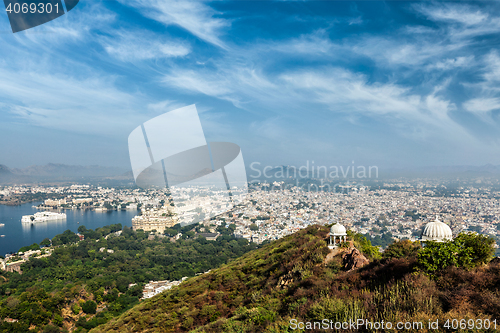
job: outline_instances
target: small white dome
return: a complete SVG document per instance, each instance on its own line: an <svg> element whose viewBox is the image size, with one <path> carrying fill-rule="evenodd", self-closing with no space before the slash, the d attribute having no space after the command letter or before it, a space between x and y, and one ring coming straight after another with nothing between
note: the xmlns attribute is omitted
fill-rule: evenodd
<svg viewBox="0 0 500 333"><path fill-rule="evenodd" d="M450 227L437 219L433 222L428 223L425 227L421 237L423 241L436 241L441 242L447 240L452 240L453 238L452 231Z"/></svg>
<svg viewBox="0 0 500 333"><path fill-rule="evenodd" d="M333 225L330 230L330 235L335 236L343 236L347 235L346 232L346 230L344 226L338 223L337 223Z"/></svg>

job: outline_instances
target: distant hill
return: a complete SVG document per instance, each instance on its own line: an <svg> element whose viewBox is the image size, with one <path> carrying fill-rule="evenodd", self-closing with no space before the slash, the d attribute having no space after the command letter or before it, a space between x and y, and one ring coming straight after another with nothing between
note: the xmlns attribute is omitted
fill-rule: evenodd
<svg viewBox="0 0 500 333"><path fill-rule="evenodd" d="M114 167L104 167L96 165L87 166L71 165L49 163L45 165L35 165L22 169L12 169L11 172L18 175L41 177L107 177L119 175L126 170Z"/></svg>
<svg viewBox="0 0 500 333"><path fill-rule="evenodd" d="M414 168L389 169L379 172L386 178L400 177L445 178L460 178L464 179L477 178L496 178L500 177L500 166L496 165L489 164L481 166L469 166L465 165L451 166L433 166Z"/></svg>
<svg viewBox="0 0 500 333"><path fill-rule="evenodd" d="M8 167L4 165L0 165L0 177L4 176L5 177L9 177L13 176L12 172L11 171Z"/></svg>
<svg viewBox="0 0 500 333"><path fill-rule="evenodd" d="M439 332L453 331L442 329L447 319L494 319L500 312L500 264L493 261L487 266L471 270L450 267L432 279L422 273L415 274L417 248L410 242L411 255L400 252L400 248L392 249L395 256L372 260L370 264L358 269L345 270L355 253L359 260L360 252L356 249L344 249L344 253L331 253L327 246L328 227L312 226L294 234L271 243L206 274L190 279L180 285L142 302L119 317L93 329L91 333L117 332L293 332L299 322L321 322L326 318L328 325L364 319L374 322L417 322L423 323L422 329L407 330L413 332L437 332L428 328L428 319L439 320ZM360 237L353 244L368 254L372 248ZM388 331L348 326L342 332L363 332ZM319 328L310 332L326 332ZM344 255L352 250L351 257Z"/></svg>
<svg viewBox="0 0 500 333"><path fill-rule="evenodd" d="M107 179L126 180L134 180L127 174L125 169L114 167L106 167L95 165L88 166L72 165L58 164L51 163L44 165L35 165L24 168L15 168L11 169L4 165L0 165L0 183L31 183L56 181L87 181Z"/></svg>
<svg viewBox="0 0 500 333"><path fill-rule="evenodd" d="M4 184L14 182L22 182L29 181L29 177L27 177L23 175L14 174L11 169L4 165L0 165L0 184Z"/></svg>

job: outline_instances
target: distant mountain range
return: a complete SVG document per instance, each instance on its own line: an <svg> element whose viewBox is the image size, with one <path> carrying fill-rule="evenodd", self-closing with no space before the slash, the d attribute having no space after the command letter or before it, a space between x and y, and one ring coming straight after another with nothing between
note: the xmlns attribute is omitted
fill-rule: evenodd
<svg viewBox="0 0 500 333"><path fill-rule="evenodd" d="M23 169L17 168L10 168L4 165L0 164L0 184L20 184L57 182L85 182L90 183L95 182L122 185L134 182L133 173L124 169L115 167L106 167L95 165L90 166L70 165L49 163L45 165L34 165ZM150 184L154 184L158 185L164 180L163 171L157 169L151 168L144 171L138 179L139 184L146 187ZM180 183L200 177L211 173L211 170L204 169L193 175L176 175L167 173L170 185Z"/></svg>
<svg viewBox="0 0 500 333"><path fill-rule="evenodd" d="M0 184L62 182L103 182L124 184L134 182L132 171L116 167L107 167L95 165L87 166L49 163L45 165L35 165L24 168L10 168L5 165L0 164ZM438 166L407 168L389 168L379 167L378 173L378 179L387 179L403 177L412 178L464 178L491 177L500 177L500 165L487 164L482 166ZM314 175L312 170L308 170L304 167L299 174L299 167L287 166L279 166L267 171L265 175L273 175L270 179L261 174L260 180L279 180L301 178L317 178L317 170ZM344 170L338 170L338 179L349 179L352 174L346 165ZM178 182L186 181L186 177L168 174L169 178ZM142 177L143 182L156 175L155 174L145 173ZM250 180L256 180L251 176L252 172L247 169ZM200 175L208 174L203 169ZM331 169L327 169L329 174Z"/></svg>
<svg viewBox="0 0 500 333"><path fill-rule="evenodd" d="M87 181L108 179L125 180L133 181L131 173L124 169L113 167L106 167L94 165L90 166L69 165L49 163L45 165L34 165L23 169L17 168L10 168L0 164L0 183L6 184L11 183L29 183L67 181Z"/></svg>
<svg viewBox="0 0 500 333"><path fill-rule="evenodd" d="M390 179L402 177L411 178L466 178L489 177L500 177L500 165L487 164L482 166L459 165L455 166L437 166L397 168L378 166L378 171L372 170L372 177L369 177L369 167L364 165L366 176L371 179ZM319 170L316 165L314 171L310 166L308 170L305 166L283 166L277 166L269 170L261 170L260 177L255 178L256 172L254 168L249 174L254 179L271 181L276 180L290 180L298 178L325 178L325 169ZM337 175L337 179L351 179L353 174L359 179L358 171L364 166L354 166L354 173L352 171L353 166L349 165L338 165L336 166L326 166L326 171L327 175Z"/></svg>

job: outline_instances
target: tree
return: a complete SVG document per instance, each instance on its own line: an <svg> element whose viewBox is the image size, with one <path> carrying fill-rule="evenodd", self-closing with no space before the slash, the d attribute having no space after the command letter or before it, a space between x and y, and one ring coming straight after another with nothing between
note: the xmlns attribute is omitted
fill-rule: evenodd
<svg viewBox="0 0 500 333"><path fill-rule="evenodd" d="M18 250L20 251L17 252L25 252L31 250L36 250L40 249L40 246L37 244L35 243L29 246L25 246Z"/></svg>
<svg viewBox="0 0 500 333"><path fill-rule="evenodd" d="M116 284L117 288L119 291L124 293L125 292L128 290L128 285L129 285L131 281L128 277L124 276L118 276L118 277L116 280Z"/></svg>
<svg viewBox="0 0 500 333"><path fill-rule="evenodd" d="M359 249L360 249L363 254L371 260L376 259L380 259L381 256L378 247L372 245L371 241L366 238L366 237L359 233L354 233L349 230L347 232L348 239L349 238L353 239L354 243L355 246Z"/></svg>
<svg viewBox="0 0 500 333"><path fill-rule="evenodd" d="M79 237L73 232L71 230L67 230L61 234L55 236L52 240L52 245L56 246L64 244L74 243L79 241Z"/></svg>
<svg viewBox="0 0 500 333"><path fill-rule="evenodd" d="M49 324L45 326L43 330L43 333L60 333L61 331L58 327L51 324Z"/></svg>
<svg viewBox="0 0 500 333"><path fill-rule="evenodd" d="M418 268L432 276L439 270L451 266L459 267L469 269L479 266L488 262L493 255L494 251L493 247L494 239L488 236L472 233L460 233L454 240L440 243L438 242L428 241L423 249L418 253L417 258Z"/></svg>
<svg viewBox="0 0 500 333"><path fill-rule="evenodd" d="M495 242L494 238L485 235L474 233L461 233L455 238L454 242L461 251L461 253L467 253L468 257L459 258L459 264L466 268L471 268L479 266L487 263L492 259L494 252L493 246Z"/></svg>
<svg viewBox="0 0 500 333"><path fill-rule="evenodd" d="M41 243L40 241L40 246L46 246L46 247L51 245L51 242L49 238L45 238L44 241L43 239Z"/></svg>
<svg viewBox="0 0 500 333"><path fill-rule="evenodd" d="M254 223L252 223L249 228L251 231L255 231L259 230L259 227Z"/></svg>
<svg viewBox="0 0 500 333"><path fill-rule="evenodd" d="M94 314L96 313L97 305L94 301L90 300L88 300L82 304L82 309L85 313L90 314Z"/></svg>
<svg viewBox="0 0 500 333"><path fill-rule="evenodd" d="M425 272L434 277L434 272L440 269L445 268L450 266L454 266L458 267L458 250L459 250L454 242L450 241L439 243L441 242L427 241L424 248L418 253L417 257L418 267Z"/></svg>
<svg viewBox="0 0 500 333"><path fill-rule="evenodd" d="M166 228L164 232L164 234L172 237L178 234L179 232L180 231L170 228Z"/></svg>
<svg viewBox="0 0 500 333"><path fill-rule="evenodd" d="M383 251L382 257L385 259L410 257L415 256L420 248L419 242L413 242L409 240L403 240L401 241L396 241L390 244L384 252Z"/></svg>

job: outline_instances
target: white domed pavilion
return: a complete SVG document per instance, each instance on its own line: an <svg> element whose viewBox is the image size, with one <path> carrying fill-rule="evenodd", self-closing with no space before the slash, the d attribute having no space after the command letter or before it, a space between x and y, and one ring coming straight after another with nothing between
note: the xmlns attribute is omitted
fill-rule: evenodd
<svg viewBox="0 0 500 333"><path fill-rule="evenodd" d="M450 227L446 224L438 220L437 216L435 222L429 222L425 227L422 234L421 239L423 241L432 241L441 242L448 241L453 239L452 231Z"/></svg>
<svg viewBox="0 0 500 333"><path fill-rule="evenodd" d="M339 242L344 242L348 241L346 239L347 235L346 230L344 226L338 223L335 223L330 229L330 247L332 248L337 246L337 237L339 238Z"/></svg>

